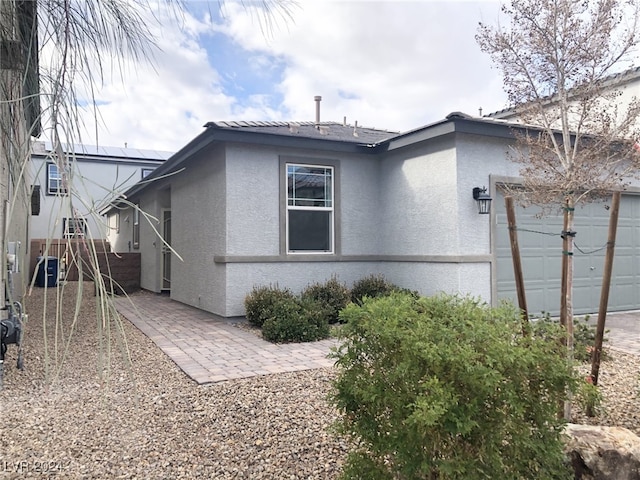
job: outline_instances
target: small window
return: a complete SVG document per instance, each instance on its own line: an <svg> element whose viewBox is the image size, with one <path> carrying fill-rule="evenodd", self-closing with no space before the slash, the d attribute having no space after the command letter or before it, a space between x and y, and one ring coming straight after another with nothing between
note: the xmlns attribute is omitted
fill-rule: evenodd
<svg viewBox="0 0 640 480"><path fill-rule="evenodd" d="M334 247L334 208L333 204L334 178L334 168L327 166L286 164L287 184L287 252L292 253L333 253Z"/></svg>
<svg viewBox="0 0 640 480"><path fill-rule="evenodd" d="M143 179L150 175L154 170L153 168L142 168L141 171L141 178Z"/></svg>
<svg viewBox="0 0 640 480"><path fill-rule="evenodd" d="M31 195L31 215L36 216L40 215L41 203L41 199L40 197L41 193L41 189L40 185L33 185Z"/></svg>
<svg viewBox="0 0 640 480"><path fill-rule="evenodd" d="M133 236L132 241L134 249L139 249L140 239L140 212L139 208L140 208L139 204L135 204L133 208L133 226L132 230L133 232Z"/></svg>
<svg viewBox="0 0 640 480"><path fill-rule="evenodd" d="M86 223L85 219L81 218L63 218L63 238L84 238L86 235Z"/></svg>
<svg viewBox="0 0 640 480"><path fill-rule="evenodd" d="M63 177L61 173L56 164L52 163L47 163L47 195L53 195L66 194L67 190L63 184Z"/></svg>

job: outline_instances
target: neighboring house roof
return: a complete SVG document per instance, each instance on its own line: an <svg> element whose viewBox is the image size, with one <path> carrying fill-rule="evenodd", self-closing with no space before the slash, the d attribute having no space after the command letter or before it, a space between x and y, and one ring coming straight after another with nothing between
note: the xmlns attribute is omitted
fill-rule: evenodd
<svg viewBox="0 0 640 480"><path fill-rule="evenodd" d="M604 86L609 87L619 87L623 85L640 79L640 67L625 70L625 71L610 75L604 78L603 81ZM495 118L499 119L502 118L510 118L517 114L513 107L507 107L507 108L486 114L484 117ZM554 97L549 97L546 101L550 104L554 102Z"/></svg>
<svg viewBox="0 0 640 480"><path fill-rule="evenodd" d="M155 162L168 160L173 154L173 152L127 148L78 144L64 145L62 149L64 153L90 161L98 161L109 160L114 161L120 159L130 161L146 162ZM35 142L32 151L33 155L40 156L50 156L53 152L53 147L51 142Z"/></svg>
<svg viewBox="0 0 640 480"><path fill-rule="evenodd" d="M512 138L512 128L529 128L520 124L504 120L474 117L455 111L442 120L407 132L401 133L378 129L355 126L337 122L257 122L210 122L205 125L205 130L143 180L137 183L124 193L125 198L131 198L152 185L154 179L177 172L182 168L184 162L206 147L217 142L226 142L269 146L292 147L339 153L377 154L399 149L451 133L466 133L507 138ZM111 207L108 207L100 213L106 214Z"/></svg>

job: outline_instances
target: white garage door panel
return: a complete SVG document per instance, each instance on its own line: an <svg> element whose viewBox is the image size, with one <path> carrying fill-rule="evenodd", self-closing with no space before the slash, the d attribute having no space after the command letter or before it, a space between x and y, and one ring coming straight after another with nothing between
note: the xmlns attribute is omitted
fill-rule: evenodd
<svg viewBox="0 0 640 480"><path fill-rule="evenodd" d="M517 208L516 217L520 250L529 312L535 314L545 311L558 314L560 302L560 282L562 242L560 235L563 223L561 215L539 219L534 217L539 210ZM607 202L593 204L577 208L575 213L576 247L574 257L574 311L578 314L597 312L601 287L610 211L606 208ZM618 227L612 283L609 300L609 311L640 309L640 196L627 194L622 196ZM498 298L517 301L509 238L503 197L499 194L495 204L497 226L496 230L497 284ZM554 235L545 235L537 232L550 233Z"/></svg>

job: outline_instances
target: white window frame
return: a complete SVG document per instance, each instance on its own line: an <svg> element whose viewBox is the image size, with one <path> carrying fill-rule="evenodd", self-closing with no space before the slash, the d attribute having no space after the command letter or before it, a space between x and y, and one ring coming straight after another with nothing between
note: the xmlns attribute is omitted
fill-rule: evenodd
<svg viewBox="0 0 640 480"><path fill-rule="evenodd" d="M132 235L132 245L134 249L140 249L140 204L138 203L133 206L133 210L132 214L133 218Z"/></svg>
<svg viewBox="0 0 640 480"><path fill-rule="evenodd" d="M83 218L65 217L63 220L63 238L67 239L76 238L85 238L87 231L87 221ZM77 231L81 229L81 232Z"/></svg>
<svg viewBox="0 0 640 480"><path fill-rule="evenodd" d="M46 182L47 180L47 195L66 195L67 191L62 185L63 180L63 176L58 167L55 163L49 162L46 164L47 168L46 174L47 174ZM51 181L54 180L57 182L57 187L52 187Z"/></svg>
<svg viewBox="0 0 640 480"><path fill-rule="evenodd" d="M109 216L109 230L114 232L116 233L120 233L120 212L118 211Z"/></svg>
<svg viewBox="0 0 640 480"><path fill-rule="evenodd" d="M285 191L286 229L286 250L287 254L296 255L304 254L325 255L335 254L335 167L330 165L318 164L311 164L287 162L284 169L285 179L284 178ZM325 211L330 212L329 232L329 250L293 250L290 248L289 211ZM298 167L318 169L325 169L325 177L326 171L330 171L330 195L324 200L329 202L329 207L296 205L295 192L292 198L289 194L289 173L291 167ZM293 202L293 205L289 204Z"/></svg>

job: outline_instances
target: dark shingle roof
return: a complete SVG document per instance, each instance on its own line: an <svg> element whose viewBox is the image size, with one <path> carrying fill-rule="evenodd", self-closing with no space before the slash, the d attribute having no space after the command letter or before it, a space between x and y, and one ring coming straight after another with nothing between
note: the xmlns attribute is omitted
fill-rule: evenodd
<svg viewBox="0 0 640 480"><path fill-rule="evenodd" d="M289 122L267 121L219 121L217 122L209 122L205 126L212 129L222 129L284 136L289 137L301 137L369 145L375 144L398 135L398 132L394 132L378 129L345 124L336 122L321 122L317 124L313 122Z"/></svg>

